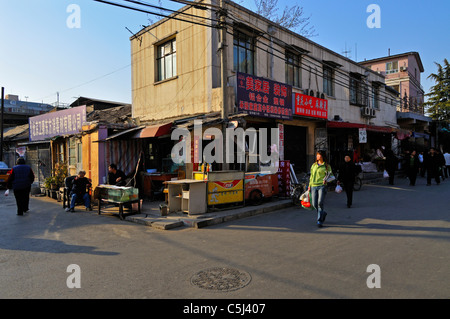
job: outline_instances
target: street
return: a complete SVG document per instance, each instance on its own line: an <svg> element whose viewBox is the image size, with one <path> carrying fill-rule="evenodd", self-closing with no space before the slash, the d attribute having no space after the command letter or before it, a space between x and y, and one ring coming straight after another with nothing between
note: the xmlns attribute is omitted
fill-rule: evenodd
<svg viewBox="0 0 450 319"><path fill-rule="evenodd" d="M307 299L313 298L340 299L430 298L435 299L446 299L450 297L449 253L450 249L450 180L426 187L426 179L419 177L416 186L412 187L405 178L396 178L394 187L385 181L378 185L363 185L362 190L354 193L353 208L346 208L345 194L328 193L325 204L328 215L323 228L316 228L315 213L294 207L199 229L184 227L165 231L121 220L117 216L101 215L78 208L78 212L68 213L62 209L62 204L47 197L32 197L30 204L30 212L17 217L14 196L0 196L0 298L89 299L95 298L120 299ZM231 277L238 271L245 279L231 289L215 286L211 276L203 277L211 281L209 290L197 285L195 279L217 268L226 269ZM70 265L77 265L79 289L68 284L74 273ZM368 288L375 282L379 287Z"/></svg>

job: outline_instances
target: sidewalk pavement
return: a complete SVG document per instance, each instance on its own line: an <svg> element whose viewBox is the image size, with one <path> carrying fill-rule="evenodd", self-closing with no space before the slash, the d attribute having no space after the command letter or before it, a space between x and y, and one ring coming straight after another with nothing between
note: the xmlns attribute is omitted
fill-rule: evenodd
<svg viewBox="0 0 450 319"><path fill-rule="evenodd" d="M164 202L146 202L142 205L140 214L129 215L124 218L127 221L133 222L159 229L166 230L184 226L198 228L214 225L233 220L270 212L292 206L293 204L292 199L288 198L273 198L268 201L258 206L231 207L228 209L220 210L199 215L189 215L181 212L175 213L170 213L166 216L161 216L159 205Z"/></svg>

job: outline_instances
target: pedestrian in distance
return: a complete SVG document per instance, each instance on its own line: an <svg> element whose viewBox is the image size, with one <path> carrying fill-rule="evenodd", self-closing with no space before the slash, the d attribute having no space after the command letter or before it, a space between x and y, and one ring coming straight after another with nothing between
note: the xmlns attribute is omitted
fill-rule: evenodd
<svg viewBox="0 0 450 319"><path fill-rule="evenodd" d="M337 184L339 185L343 184L343 188L346 194L347 198L347 206L349 209L352 205L354 183L357 172L356 167L350 156L351 155L345 155L344 159L344 163L340 166L337 180Z"/></svg>
<svg viewBox="0 0 450 319"><path fill-rule="evenodd" d="M385 169L389 175L389 183L390 185L394 185L394 178L395 172L397 168L398 164L398 160L396 156L394 154L392 150L388 150L386 153Z"/></svg>
<svg viewBox="0 0 450 319"><path fill-rule="evenodd" d="M447 179L450 175L450 155L448 151L448 150L444 153L445 165L445 176Z"/></svg>
<svg viewBox="0 0 450 319"><path fill-rule="evenodd" d="M311 205L316 209L317 213L317 223L318 227L322 227L324 222L327 214L324 210L324 205L325 199L327 192L327 183L329 179L329 176L332 176L332 171L331 167L328 163L327 157L325 151L318 151L316 154L316 160L311 167L311 173L309 185L308 189L311 193Z"/></svg>
<svg viewBox="0 0 450 319"><path fill-rule="evenodd" d="M410 182L410 186L415 186L417 176L419 168L420 162L415 150L413 150L406 159L405 164L405 170L407 174L408 178Z"/></svg>
<svg viewBox="0 0 450 319"><path fill-rule="evenodd" d="M24 212L29 212L29 202L31 186L34 181L35 176L30 166L25 163L25 159L23 157L19 157L16 162L17 165L13 167L12 171L8 178L7 185L8 189L13 189L16 201L17 207L17 215L22 216Z"/></svg>
<svg viewBox="0 0 450 319"><path fill-rule="evenodd" d="M79 199L83 199L84 204L87 210L92 210L90 203L90 197L87 191L87 188L92 186L90 179L85 177L86 173L85 171L81 170L78 174L74 179L72 183L71 198L71 202L69 211L74 212L75 204Z"/></svg>
<svg viewBox="0 0 450 319"><path fill-rule="evenodd" d="M434 178L436 182L437 186L438 185L440 184L439 171L439 162L440 160L437 155L434 148L430 148L430 149L429 153L425 156L424 161L424 165L426 170L427 178L427 186L431 186L431 179Z"/></svg>
<svg viewBox="0 0 450 319"><path fill-rule="evenodd" d="M418 156L419 162L419 173L421 177L424 177L425 176L424 161L424 152L422 152L424 151L420 152Z"/></svg>
<svg viewBox="0 0 450 319"><path fill-rule="evenodd" d="M443 182L445 179L445 158L443 154L438 150L436 150L436 154L438 158L438 166L439 176L442 177Z"/></svg>

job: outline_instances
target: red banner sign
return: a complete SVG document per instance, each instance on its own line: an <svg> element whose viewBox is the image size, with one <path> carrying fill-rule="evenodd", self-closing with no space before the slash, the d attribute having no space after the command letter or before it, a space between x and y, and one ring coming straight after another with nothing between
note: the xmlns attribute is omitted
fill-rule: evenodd
<svg viewBox="0 0 450 319"><path fill-rule="evenodd" d="M326 119L328 118L328 102L327 100L314 97L298 93L294 93L294 114L309 117L321 118Z"/></svg>

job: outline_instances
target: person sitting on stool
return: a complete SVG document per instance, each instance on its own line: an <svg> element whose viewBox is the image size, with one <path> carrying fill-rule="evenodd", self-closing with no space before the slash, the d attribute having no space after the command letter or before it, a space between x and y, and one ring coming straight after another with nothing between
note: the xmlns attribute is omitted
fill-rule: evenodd
<svg viewBox="0 0 450 319"><path fill-rule="evenodd" d="M78 176L73 180L72 185L71 198L71 202L69 211L74 212L74 208L76 203L79 198L82 198L84 202L87 211L88 210L92 210L90 203L90 197L88 193L86 192L87 188L92 186L90 179L89 179L85 177L86 173L85 171L79 171Z"/></svg>

